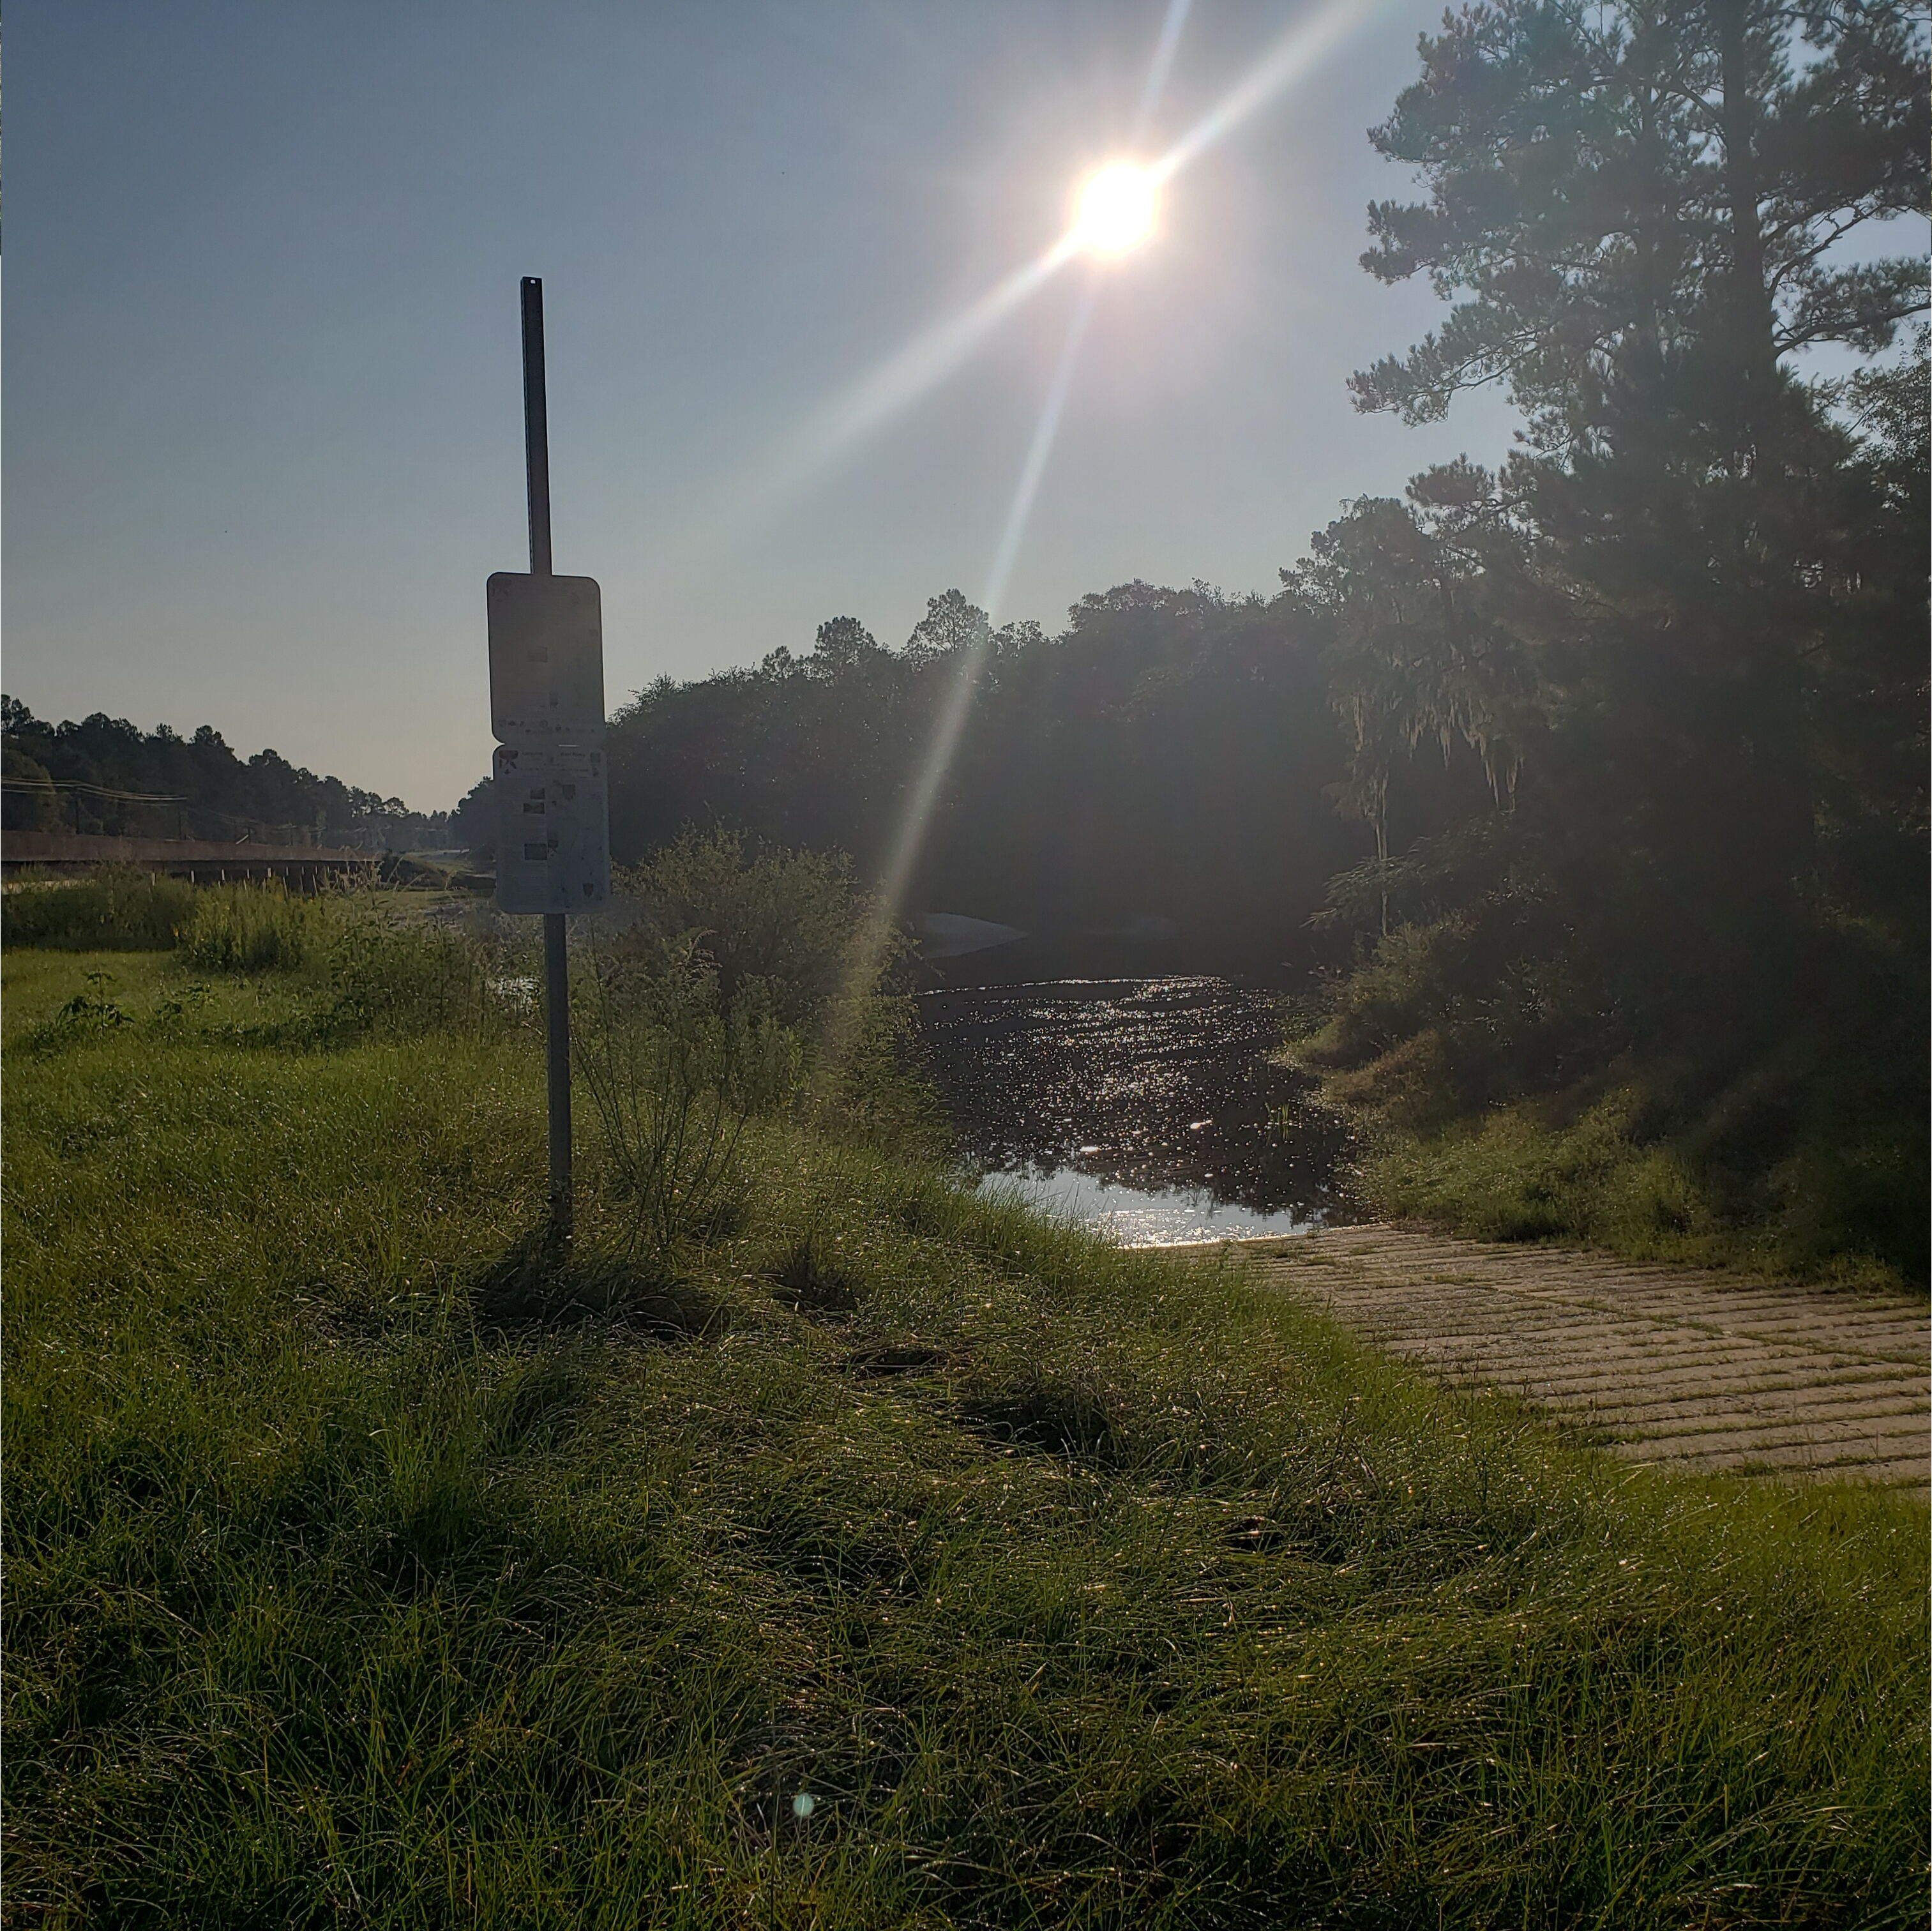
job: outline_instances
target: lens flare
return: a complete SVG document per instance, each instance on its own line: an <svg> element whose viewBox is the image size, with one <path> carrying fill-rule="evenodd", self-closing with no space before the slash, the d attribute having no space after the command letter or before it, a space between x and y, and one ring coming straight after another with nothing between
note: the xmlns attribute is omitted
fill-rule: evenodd
<svg viewBox="0 0 1932 1931"><path fill-rule="evenodd" d="M1105 257L1124 254L1146 242L1154 232L1159 205L1159 186L1153 171L1136 163L1118 161L1102 168L1084 180L1078 191L1070 238L1084 251Z"/></svg>
<svg viewBox="0 0 1932 1931"><path fill-rule="evenodd" d="M1272 99L1307 77L1352 28L1386 5L1388 0L1330 0L1306 11L1240 82L1152 165L1120 160L1100 170L1081 185L1070 227L1056 247L952 325L913 346L847 399L830 442L852 440L950 373L990 328L1076 256L1117 257L1144 242L1154 233L1164 184ZM992 632L1052 449L1098 288L1091 281L1078 302L992 560L986 599L989 620L981 635L960 650L916 773L902 803L896 832L872 908L849 955L844 992L826 1030L822 1077L835 1084L862 1026L864 1007L887 958L901 909L992 649ZM1136 140L1150 119L1169 73L1190 0L1169 0L1161 37L1134 125Z"/></svg>
<svg viewBox="0 0 1932 1931"><path fill-rule="evenodd" d="M1284 92L1306 79L1341 43L1386 8L1388 0L1329 0L1329 5L1307 8L1238 83L1154 164L1148 172L1158 188Z"/></svg>
<svg viewBox="0 0 1932 1931"><path fill-rule="evenodd" d="M1100 259L1127 252L1151 235L1165 185L1281 93L1306 78L1343 38L1388 8L1390 0L1330 0L1307 9L1218 104L1150 164L1118 161L1082 183L1070 226L1059 239L961 311L935 324L820 407L765 455L755 470L722 488L716 500L691 507L669 548L688 559L710 561L886 423L904 414L963 366L995 331L1082 254ZM1137 144L1146 131L1164 89L1190 9L1188 0L1168 0L1159 43L1127 140Z"/></svg>

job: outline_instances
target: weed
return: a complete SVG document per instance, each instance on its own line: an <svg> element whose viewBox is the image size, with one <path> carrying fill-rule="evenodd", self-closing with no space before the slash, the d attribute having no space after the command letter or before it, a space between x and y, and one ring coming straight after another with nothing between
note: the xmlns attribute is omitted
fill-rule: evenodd
<svg viewBox="0 0 1932 1931"><path fill-rule="evenodd" d="M152 875L128 867L103 867L90 875L73 881L33 882L10 889L0 899L0 932L6 945L40 947L71 950L165 950L172 948L194 914L196 889L185 881Z"/></svg>
<svg viewBox="0 0 1932 1931"><path fill-rule="evenodd" d="M108 994L112 975L98 969L86 972L85 988L62 1005L50 1019L44 1021L28 1034L25 1042L31 1050L53 1052L130 1023L129 1017Z"/></svg>
<svg viewBox="0 0 1932 1931"><path fill-rule="evenodd" d="M716 1237L739 1211L737 1152L746 1125L755 1115L782 1107L796 1088L801 1056L795 1038L746 997L725 1007L715 977L688 938L646 966L633 959L598 956L584 999L586 1020L574 1035L574 1062L598 1121L613 1192L628 1215L628 1248L659 1266L669 1266L689 1243Z"/></svg>

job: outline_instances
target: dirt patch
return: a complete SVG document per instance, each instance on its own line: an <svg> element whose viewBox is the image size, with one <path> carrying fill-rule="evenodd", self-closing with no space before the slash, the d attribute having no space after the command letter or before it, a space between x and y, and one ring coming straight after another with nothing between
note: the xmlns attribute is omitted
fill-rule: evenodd
<svg viewBox="0 0 1932 1931"><path fill-rule="evenodd" d="M1803 1287L1562 1250L1480 1243L1384 1224L1233 1244L1267 1279L1324 1308L1354 1332L1448 1381L1513 1392L1592 1428L1616 1452L1636 1462L1726 1468L1792 1479L1858 1479L1921 1490L1932 1484L1932 1314L1911 1299Z"/></svg>

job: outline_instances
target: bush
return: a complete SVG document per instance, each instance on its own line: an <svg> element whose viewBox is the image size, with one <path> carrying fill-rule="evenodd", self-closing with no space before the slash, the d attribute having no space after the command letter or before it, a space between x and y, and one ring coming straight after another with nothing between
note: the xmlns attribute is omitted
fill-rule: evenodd
<svg viewBox="0 0 1932 1931"><path fill-rule="evenodd" d="M470 1031L486 1025L501 1010L490 990L490 955L483 943L459 933L416 925L392 924L370 911L339 912L322 962L326 984L332 997L328 1017L337 1034L353 1036L370 1031L411 1036L444 1026Z"/></svg>
<svg viewBox="0 0 1932 1931"><path fill-rule="evenodd" d="M130 867L106 867L78 881L25 884L5 893L0 935L5 944L76 950L164 950L174 947L196 908L196 888L184 880L147 874Z"/></svg>
<svg viewBox="0 0 1932 1931"><path fill-rule="evenodd" d="M736 1205L738 1148L746 1125L756 1115L781 1109L797 1090L802 1056L796 1037L745 994L728 1005L715 973L690 942L650 968L607 956L598 960L580 1002L582 1021L574 1030L574 1058L601 1128L613 1192L628 1218L628 1245L661 1265L711 1230Z"/></svg>
<svg viewBox="0 0 1932 1931"><path fill-rule="evenodd" d="M734 831L690 832L618 878L620 893L634 905L638 919L632 943L660 949L688 936L716 974L719 996L727 1008L751 991L782 1023L809 1038L818 1035L831 1008L843 998L868 993L904 951L904 941L890 931L884 956L860 968L863 985L853 987L856 951L877 908L852 878L850 862L844 856L763 846L749 848ZM620 936L613 949L622 953L627 941Z"/></svg>
<svg viewBox="0 0 1932 1931"><path fill-rule="evenodd" d="M940 1093L921 1059L910 995L874 995L861 1002L836 1065L826 1065L814 1084L813 1122L818 1129L839 1140L868 1146L896 1158L944 1163L954 1152L956 1143Z"/></svg>
<svg viewBox="0 0 1932 1931"><path fill-rule="evenodd" d="M1384 1124L1390 1144L1367 1172L1367 1195L1380 1212L1438 1220L1478 1237L1581 1239L1629 1252L1839 1275L1878 1269L1921 1284L1928 1276L1922 965L1880 933L1853 924L1786 936L1792 984L1773 998L1742 980L1681 993L1683 1010L1671 1027L1630 1018L1657 1001L1588 986L1567 960L1558 932L1533 904L1493 898L1429 923L1397 926L1332 992L1327 1014L1288 1045L1288 1058L1321 1077L1324 1098Z"/></svg>
<svg viewBox="0 0 1932 1931"><path fill-rule="evenodd" d="M204 888L196 895L179 949L188 962L207 969L244 972L298 971L318 961L327 942L336 906L332 900L292 898L278 880L259 884L238 884Z"/></svg>
<svg viewBox="0 0 1932 1931"><path fill-rule="evenodd" d="M1665 1146L1643 1143L1636 1132L1644 1109L1634 1089L1622 1089L1566 1122L1549 1119L1528 1106L1498 1110L1432 1137L1387 1147L1370 1162L1368 1179L1378 1207L1396 1215L1453 1223L1460 1232L1484 1239L1516 1240L1562 1237L1613 1247L1624 1252L1694 1259L1720 1251L1720 1218L1710 1197L1681 1156Z"/></svg>
<svg viewBox="0 0 1932 1931"><path fill-rule="evenodd" d="M922 1157L942 1157L950 1140L936 1092L913 1064L910 1010L904 998L884 992L908 946L878 902L855 884L844 856L748 845L736 833L692 831L620 878L620 893L635 913L633 923L599 944L605 1015L612 987L652 984L677 1001L694 972L708 985L716 1023L753 1041L766 1024L776 1025L793 1041L823 1128Z"/></svg>

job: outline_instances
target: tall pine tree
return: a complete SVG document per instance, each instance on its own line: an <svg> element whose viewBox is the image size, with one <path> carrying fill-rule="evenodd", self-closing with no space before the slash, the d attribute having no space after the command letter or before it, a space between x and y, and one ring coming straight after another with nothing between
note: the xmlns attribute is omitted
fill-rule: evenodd
<svg viewBox="0 0 1932 1931"><path fill-rule="evenodd" d="M1807 380L1799 352L1822 345L1876 357L1927 301L1924 257L1875 253L1862 230L1925 206L1929 113L1924 35L1916 8L1892 4L1670 0L1599 5L1507 0L1467 9L1421 44L1422 74L1372 137L1384 155L1420 170L1427 199L1373 206L1366 269L1389 281L1424 273L1453 309L1439 330L1352 379L1358 407L1430 420L1468 388L1502 385L1526 418L1520 444L1495 477L1462 464L1415 479L1408 504L1366 505L1328 532L1291 587L1326 614L1339 708L1381 707L1355 779L1370 794L1403 746L1450 734L1510 765L1506 839L1436 836L1429 849L1469 857L1461 893L1438 876L1426 909L1458 905L1462 982L1440 988L1437 1015L1474 1001L1489 1014L1488 1073L1465 1097L1504 1093L1636 1067L1681 1115L1729 1119L1735 1158L1768 1174L1808 1134L1880 1134L1893 1218L1923 1111L1924 567L1922 374L1882 365L1852 380ZM1398 627L1383 619L1400 583L1432 587Z"/></svg>

